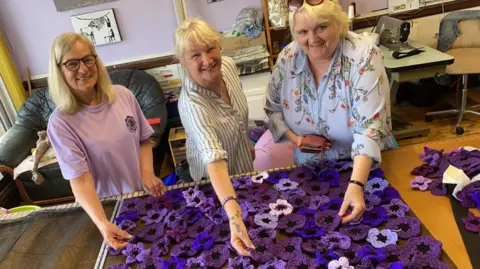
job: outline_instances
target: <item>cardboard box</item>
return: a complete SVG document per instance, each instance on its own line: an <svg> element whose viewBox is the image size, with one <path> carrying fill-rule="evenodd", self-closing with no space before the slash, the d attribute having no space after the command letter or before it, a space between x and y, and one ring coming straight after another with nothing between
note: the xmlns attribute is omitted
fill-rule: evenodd
<svg viewBox="0 0 480 269"><path fill-rule="evenodd" d="M266 41L265 32L262 32L260 36L256 38L252 39L249 38L245 35L230 37L223 37L221 44L224 51L235 51L239 49L242 49L259 45L263 45L266 46Z"/></svg>

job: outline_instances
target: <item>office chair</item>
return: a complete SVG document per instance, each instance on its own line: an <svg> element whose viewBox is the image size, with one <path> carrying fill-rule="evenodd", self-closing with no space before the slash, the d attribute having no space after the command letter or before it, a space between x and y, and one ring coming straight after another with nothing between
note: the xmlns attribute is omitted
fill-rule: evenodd
<svg viewBox="0 0 480 269"><path fill-rule="evenodd" d="M472 74L480 74L480 19L471 19L462 21L458 25L460 34L453 44L452 48L445 52L455 58L455 62L451 65L447 66L446 74L453 75L461 75L461 87L457 84L457 104L456 109L453 109L426 113L424 121L429 122L433 121L433 116L446 115L458 115L458 118L455 130L456 134L460 135L464 133L464 129L460 126L463 118L464 114L471 114L480 116L480 112L475 111L473 110L480 107L480 105L476 105L471 107L466 108L468 85L468 76ZM478 11L479 15L480 18L480 11Z"/></svg>

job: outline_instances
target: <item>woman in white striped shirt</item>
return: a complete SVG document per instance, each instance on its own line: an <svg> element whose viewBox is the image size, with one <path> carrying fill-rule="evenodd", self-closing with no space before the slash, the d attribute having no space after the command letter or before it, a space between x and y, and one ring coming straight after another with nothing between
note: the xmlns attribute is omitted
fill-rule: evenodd
<svg viewBox="0 0 480 269"><path fill-rule="evenodd" d="M235 191L229 179L229 175L249 172L253 171L254 150L247 136L248 118L248 110L247 101L242 89L236 66L232 60L226 57L222 59L220 45L220 34L216 31L203 20L199 19L185 20L182 25L175 31L175 47L177 56L187 73L179 100L179 111L186 135L187 160L189 164L192 178L197 181L205 177L210 178L218 198L221 202L229 218L232 244L241 255L249 255L247 248L255 248L250 240L241 216L241 209L236 198Z"/></svg>

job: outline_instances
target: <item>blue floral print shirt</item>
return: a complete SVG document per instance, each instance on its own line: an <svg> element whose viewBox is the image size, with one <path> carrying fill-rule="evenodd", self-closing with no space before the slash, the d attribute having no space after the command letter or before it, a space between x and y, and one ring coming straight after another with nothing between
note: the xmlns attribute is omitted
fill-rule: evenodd
<svg viewBox="0 0 480 269"><path fill-rule="evenodd" d="M372 43L356 33L348 32L340 41L330 65L329 69L316 87L314 77L309 65L307 56L295 40L283 49L278 58L268 87L265 110L269 118L269 127L276 142L288 141L284 135L289 129L302 136L313 134L323 135L332 141L331 147L325 154L327 159L344 159L353 158L358 155L365 155L371 157L376 165L381 162L381 150L393 148L394 142L391 132L390 89L384 66L383 56L378 48ZM317 154L302 153L299 149L295 149L294 155L295 163L300 164L320 161L321 157Z"/></svg>

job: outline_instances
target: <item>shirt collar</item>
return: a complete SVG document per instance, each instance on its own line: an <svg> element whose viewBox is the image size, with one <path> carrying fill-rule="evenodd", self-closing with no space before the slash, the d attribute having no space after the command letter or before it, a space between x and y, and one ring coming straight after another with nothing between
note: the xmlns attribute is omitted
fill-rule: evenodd
<svg viewBox="0 0 480 269"><path fill-rule="evenodd" d="M294 63L291 74L292 77L294 77L309 69L308 62L308 57L304 51L300 47L297 42L297 47L294 56L295 58L293 63ZM343 43L341 39L338 45L328 71L327 73L330 73L336 75L340 75L343 64L342 56L343 52Z"/></svg>

